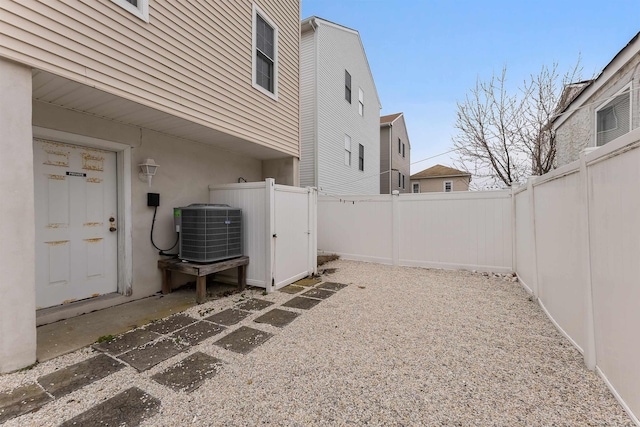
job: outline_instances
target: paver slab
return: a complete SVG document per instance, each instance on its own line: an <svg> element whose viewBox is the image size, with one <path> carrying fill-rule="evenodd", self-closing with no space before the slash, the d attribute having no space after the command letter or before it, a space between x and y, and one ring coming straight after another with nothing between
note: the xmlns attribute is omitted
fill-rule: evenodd
<svg viewBox="0 0 640 427"><path fill-rule="evenodd" d="M309 287L309 286L313 286L321 282L321 280L314 278L305 278L297 281L293 283L293 285Z"/></svg>
<svg viewBox="0 0 640 427"><path fill-rule="evenodd" d="M231 326L236 324L248 317L251 313L247 311L231 308L222 311L206 318L205 320L226 326Z"/></svg>
<svg viewBox="0 0 640 427"><path fill-rule="evenodd" d="M188 393L193 391L200 387L205 380L216 375L223 364L221 360L201 352L196 352L179 362L175 365L160 373L153 375L152 379L161 384L169 387L177 391L184 391Z"/></svg>
<svg viewBox="0 0 640 427"><path fill-rule="evenodd" d="M326 282L317 286L318 289L326 289L332 291L337 291L342 289L348 286L347 284L338 283L334 282Z"/></svg>
<svg viewBox="0 0 640 427"><path fill-rule="evenodd" d="M15 389L10 392L4 393L0 393L0 424L12 418L37 410L52 399L38 384L30 384Z"/></svg>
<svg viewBox="0 0 640 427"><path fill-rule="evenodd" d="M93 347L98 350L106 352L115 356L117 356L139 346L143 345L162 336L154 332L143 329L139 329L137 330L120 335L109 341L95 344Z"/></svg>
<svg viewBox="0 0 640 427"><path fill-rule="evenodd" d="M259 311L268 307L274 304L273 302L253 298L237 305L237 308L245 310L254 311Z"/></svg>
<svg viewBox="0 0 640 427"><path fill-rule="evenodd" d="M283 307L287 307L307 310L312 308L321 302L321 300L310 298L301 297L301 296L299 297L295 297L282 305Z"/></svg>
<svg viewBox="0 0 640 427"><path fill-rule="evenodd" d="M161 334L169 334L177 330L187 326L197 321L197 319L184 314L177 314L153 323L144 329Z"/></svg>
<svg viewBox="0 0 640 427"><path fill-rule="evenodd" d="M136 387L132 387L99 404L71 419L63 423L60 427L83 426L91 427L96 426L123 426L132 427L140 425L144 420L153 417L158 411L161 405L160 400L148 394Z"/></svg>
<svg viewBox="0 0 640 427"><path fill-rule="evenodd" d="M65 368L60 369L49 374L40 377L36 380L45 390L55 397L58 398L105 377L123 368L125 365L105 354L99 354L99 355Z"/></svg>
<svg viewBox="0 0 640 427"><path fill-rule="evenodd" d="M173 334L172 336L193 346L210 337L218 334L227 328L207 321L200 321L185 328Z"/></svg>
<svg viewBox="0 0 640 427"><path fill-rule="evenodd" d="M118 357L119 358L141 372L149 369L157 364L178 354L187 348L188 344L179 340L175 339L166 338L144 346L132 350Z"/></svg>
<svg viewBox="0 0 640 427"><path fill-rule="evenodd" d="M309 291L303 293L302 296L306 297L310 297L322 299L325 299L335 294L335 292L324 289L322 289L314 288L314 289L307 290Z"/></svg>
<svg viewBox="0 0 640 427"><path fill-rule="evenodd" d="M264 323L269 324L273 326L279 327L283 327L287 325L292 322L295 318L299 316L299 313L279 309L275 309L271 310L259 317L254 320L257 323Z"/></svg>
<svg viewBox="0 0 640 427"><path fill-rule="evenodd" d="M290 285L279 289L280 292L291 294L295 294L300 292L304 290L305 288L300 286Z"/></svg>
<svg viewBox="0 0 640 427"><path fill-rule="evenodd" d="M243 354L247 354L273 336L273 334L244 326L242 326L214 343L215 344L228 350Z"/></svg>

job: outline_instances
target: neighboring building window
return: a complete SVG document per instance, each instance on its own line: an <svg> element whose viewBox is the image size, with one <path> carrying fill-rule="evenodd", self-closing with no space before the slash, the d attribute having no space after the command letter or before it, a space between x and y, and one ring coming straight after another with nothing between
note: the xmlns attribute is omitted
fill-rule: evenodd
<svg viewBox="0 0 640 427"><path fill-rule="evenodd" d="M149 15L148 0L113 0L111 1L123 8L134 15L148 23L149 21Z"/></svg>
<svg viewBox="0 0 640 427"><path fill-rule="evenodd" d="M344 145L345 151L345 165L350 166L351 164L351 137L347 135L345 135Z"/></svg>
<svg viewBox="0 0 640 427"><path fill-rule="evenodd" d="M398 151L399 155L401 153L401 149L402 145L401 140L402 139L398 138Z"/></svg>
<svg viewBox="0 0 640 427"><path fill-rule="evenodd" d="M346 70L345 71L345 100L349 102L351 105L351 77L350 73Z"/></svg>
<svg viewBox="0 0 640 427"><path fill-rule="evenodd" d="M364 94L361 88L359 88L359 115L363 116L364 114Z"/></svg>
<svg viewBox="0 0 640 427"><path fill-rule="evenodd" d="M401 172L398 171L398 186L400 189L401 185L402 176Z"/></svg>
<svg viewBox="0 0 640 427"><path fill-rule="evenodd" d="M277 100L277 79L278 75L277 64L277 53L278 31L275 25L258 7L254 5L253 24L253 86L264 93Z"/></svg>
<svg viewBox="0 0 640 427"><path fill-rule="evenodd" d="M403 142L402 147L402 156L404 159L405 155L405 145Z"/></svg>
<svg viewBox="0 0 640 427"><path fill-rule="evenodd" d="M360 171L364 171L364 146L361 144L359 144L359 169Z"/></svg>
<svg viewBox="0 0 640 427"><path fill-rule="evenodd" d="M451 192L452 190L452 181L445 181L444 184L444 192Z"/></svg>
<svg viewBox="0 0 640 427"><path fill-rule="evenodd" d="M596 145L601 146L629 132L630 132L631 104L630 87L627 87L611 101L596 111Z"/></svg>
<svg viewBox="0 0 640 427"><path fill-rule="evenodd" d="M405 189L405 177L406 176L402 175L402 189Z"/></svg>
<svg viewBox="0 0 640 427"><path fill-rule="evenodd" d="M415 193L420 193L420 188L419 183L413 183L412 186L412 192Z"/></svg>

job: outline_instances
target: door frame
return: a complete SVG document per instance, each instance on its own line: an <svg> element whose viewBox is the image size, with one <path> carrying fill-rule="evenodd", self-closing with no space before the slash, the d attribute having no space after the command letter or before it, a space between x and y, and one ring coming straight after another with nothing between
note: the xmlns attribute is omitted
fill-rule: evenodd
<svg viewBox="0 0 640 427"><path fill-rule="evenodd" d="M132 227L131 186L131 149L129 145L77 134L35 126L33 126L33 137L48 140L75 145L101 149L116 153L117 210L118 214L117 222L118 226L117 239L117 292L125 296L130 296L132 292L133 267L132 260Z"/></svg>

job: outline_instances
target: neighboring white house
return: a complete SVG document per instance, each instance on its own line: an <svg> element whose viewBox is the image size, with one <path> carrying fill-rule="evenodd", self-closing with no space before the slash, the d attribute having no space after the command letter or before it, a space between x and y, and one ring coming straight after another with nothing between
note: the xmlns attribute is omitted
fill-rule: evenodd
<svg viewBox="0 0 640 427"><path fill-rule="evenodd" d="M0 202L2 246L0 264L0 373L31 365L36 358L36 324L54 320L152 295L161 290L161 274L157 267L159 256L149 237L153 219L155 244L167 250L176 240L172 208L209 200L208 185L275 178L279 184L298 185L299 137L299 0L207 2L200 3L139 0L94 0L88 1L0 2L0 157ZM149 159L160 165L151 182L141 175L141 165ZM147 203L147 192L160 194L156 217Z"/></svg>
<svg viewBox="0 0 640 427"><path fill-rule="evenodd" d="M553 124L556 131L557 145L557 165L561 166L576 160L584 149L600 147L640 126L640 82L640 32L611 60L596 79L567 86L564 90L569 99L573 98L554 120Z"/></svg>
<svg viewBox="0 0 640 427"><path fill-rule="evenodd" d="M380 103L374 81L358 31L315 17L310 17L301 22L301 140L300 185L318 187L321 192L337 194L379 194L380 184Z"/></svg>

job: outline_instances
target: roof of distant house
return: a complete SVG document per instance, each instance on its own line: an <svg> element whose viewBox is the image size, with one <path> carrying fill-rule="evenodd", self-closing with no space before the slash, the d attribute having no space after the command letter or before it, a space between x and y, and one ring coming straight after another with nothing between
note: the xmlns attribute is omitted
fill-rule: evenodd
<svg viewBox="0 0 640 427"><path fill-rule="evenodd" d="M411 175L409 179L435 178L446 177L467 176L471 177L470 173L462 171L452 168L438 164L415 174Z"/></svg>
<svg viewBox="0 0 640 427"><path fill-rule="evenodd" d="M383 116L380 117L380 124L389 124L393 123L396 119L403 115L402 111L401 113L397 113Z"/></svg>

